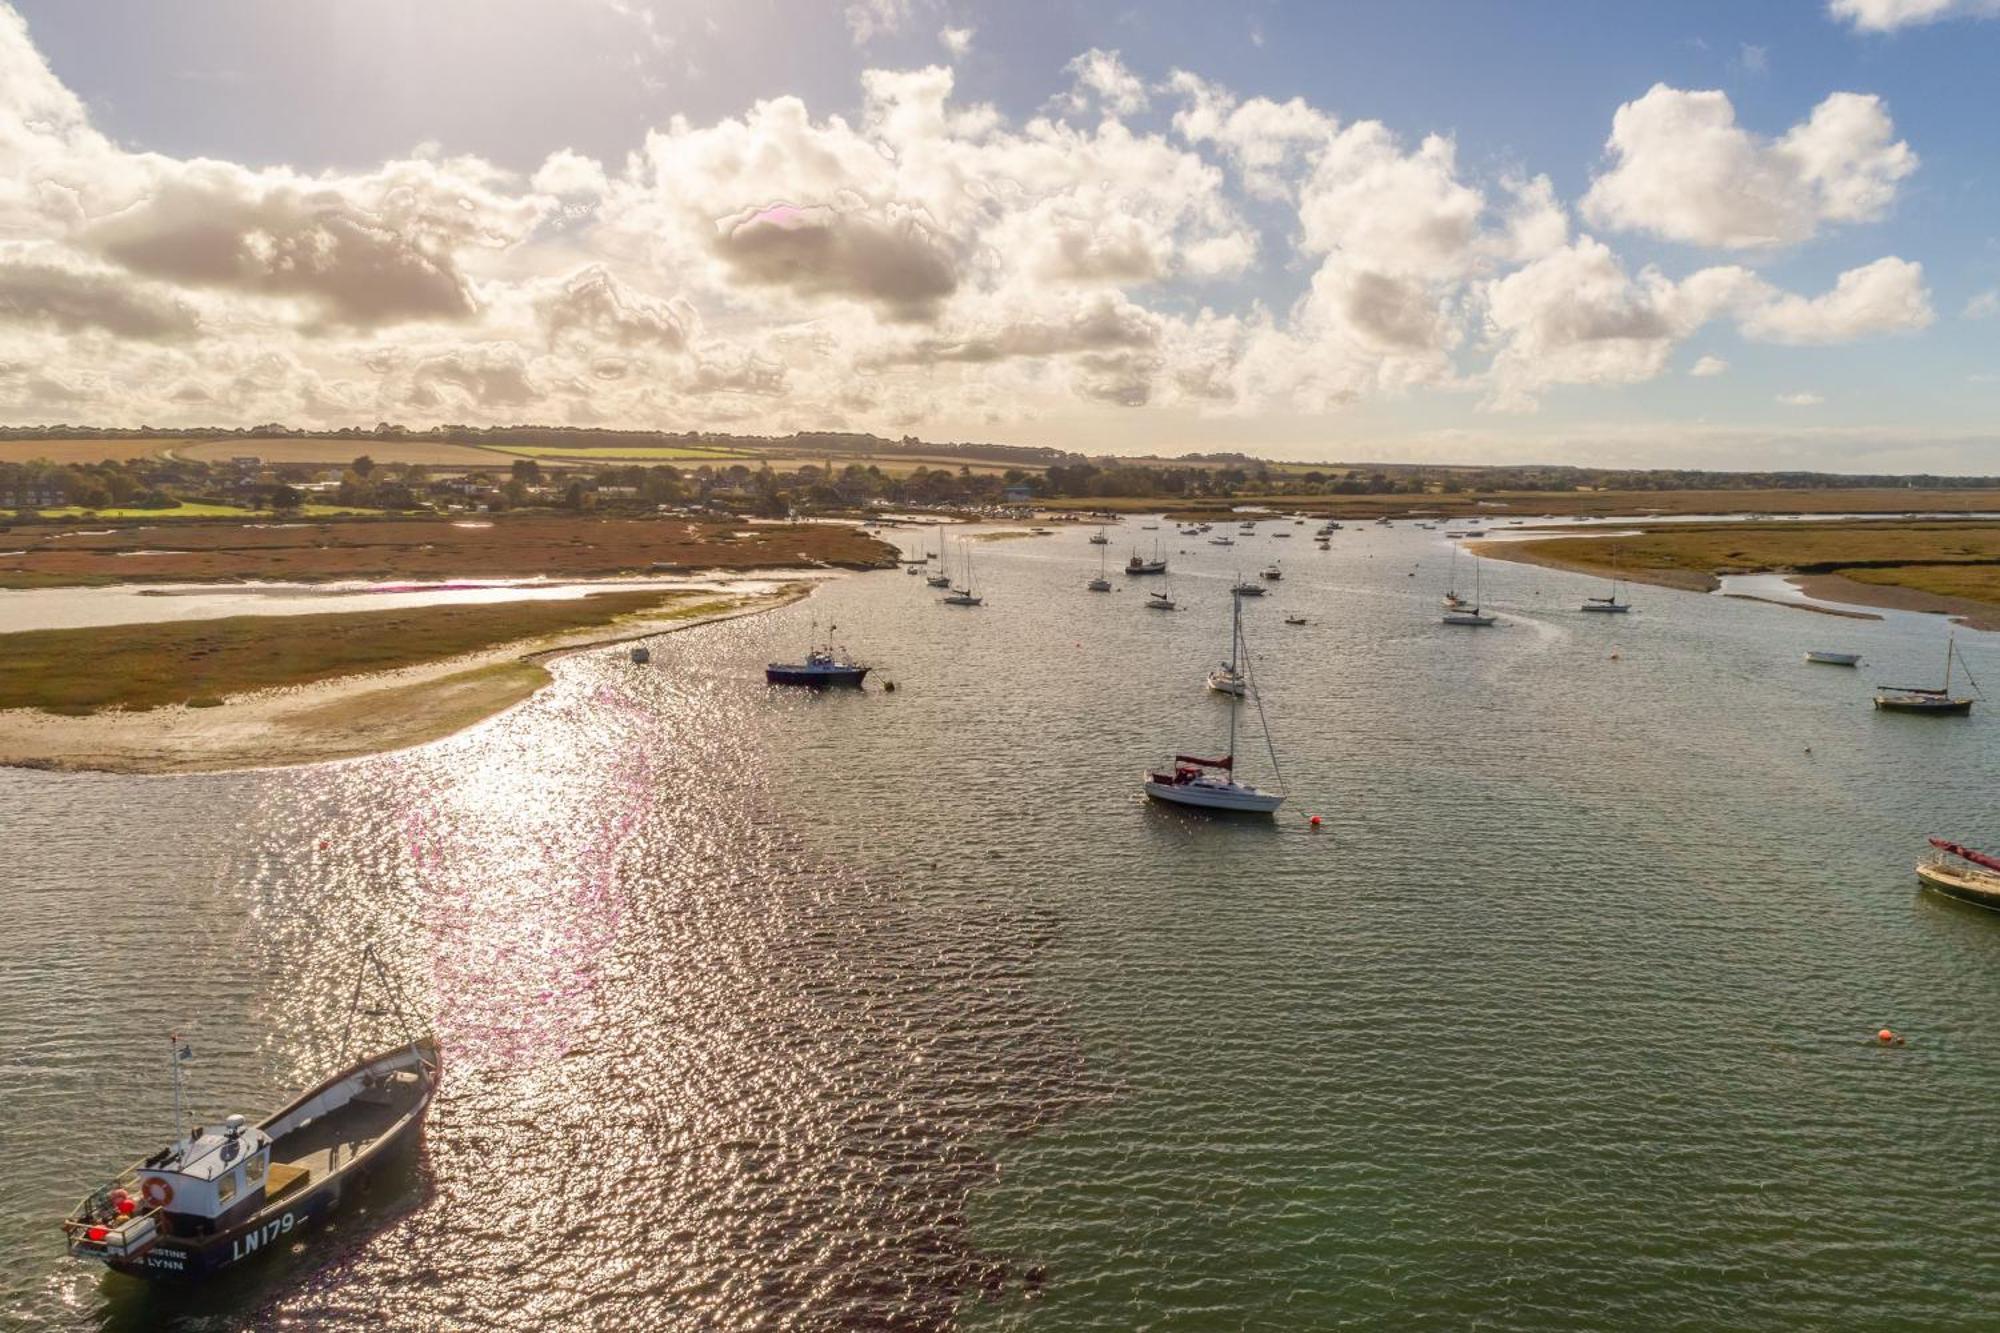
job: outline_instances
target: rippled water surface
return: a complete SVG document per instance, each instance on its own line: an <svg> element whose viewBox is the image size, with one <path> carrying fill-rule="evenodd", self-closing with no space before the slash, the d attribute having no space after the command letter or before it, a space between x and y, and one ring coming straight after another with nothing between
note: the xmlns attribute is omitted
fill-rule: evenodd
<svg viewBox="0 0 2000 1333"><path fill-rule="evenodd" d="M169 779L1 772L0 1129L0 1326L65 1328L1679 1328L1990 1327L1999 1298L2000 918L1918 894L1909 867L1929 831L2000 844L1993 712L1954 722L1873 714L1866 685L1940 670L1942 627L1913 617L1872 623L1638 587L1629 618L1578 615L1588 581L1525 566L1487 567L1499 628L1457 632L1436 622L1448 543L1404 526L1211 548L1165 527L1180 615L1144 611L1138 579L1089 595L1098 552L1080 531L977 548L983 609L943 608L916 577L847 578L789 610L661 638L644 670L607 651L559 662L556 686L502 718L424 750L317 769ZM197 1115L268 1109L333 1061L355 954L376 939L446 1041L447 1073L421 1158L297 1252L180 1298L64 1261L54 1223L78 1195L167 1136L166 1032L187 1034ZM1227 582L1277 554L1287 577L1245 616L1291 802L1272 824L1206 823L1137 800L1140 769L1180 748L1221 746L1227 705L1200 684L1227 641ZM817 696L767 691L761 663L796 653L817 616L899 688ZM1864 652L1862 672L1804 666L1806 646ZM1988 636L1960 636L1976 673L2000 680ZM1246 776L1267 783L1270 762L1245 742Z"/></svg>

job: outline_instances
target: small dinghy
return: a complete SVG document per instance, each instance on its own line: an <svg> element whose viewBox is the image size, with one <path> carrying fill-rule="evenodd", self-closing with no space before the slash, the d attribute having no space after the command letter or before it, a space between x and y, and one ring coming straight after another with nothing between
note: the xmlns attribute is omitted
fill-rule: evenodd
<svg viewBox="0 0 2000 1333"><path fill-rule="evenodd" d="M1284 624L1292 626L1304 626L1308 624L1307 620L1304 616L1298 615L1289 615L1284 618Z"/></svg>
<svg viewBox="0 0 2000 1333"><path fill-rule="evenodd" d="M344 1068L255 1125L233 1114L219 1126L187 1128L181 1067L193 1053L175 1037L172 1050L177 1139L89 1195L62 1224L70 1255L140 1278L182 1281L204 1278L271 1249L294 1247L309 1227L332 1213L352 1186L419 1138L440 1077L439 1046L433 1038L407 1032L407 1042ZM362 954L394 1004L393 1014L409 1022L400 996L371 947Z"/></svg>
<svg viewBox="0 0 2000 1333"><path fill-rule="evenodd" d="M1857 653L1847 653L1822 650L1807 650L1804 655L1807 663L1852 667L1858 666L1862 656Z"/></svg>

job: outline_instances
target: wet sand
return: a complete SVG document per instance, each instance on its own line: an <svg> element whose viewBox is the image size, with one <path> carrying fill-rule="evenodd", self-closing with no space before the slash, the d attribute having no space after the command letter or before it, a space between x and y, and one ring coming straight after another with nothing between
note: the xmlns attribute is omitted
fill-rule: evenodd
<svg viewBox="0 0 2000 1333"><path fill-rule="evenodd" d="M731 598L710 613L674 616L668 607L654 620L630 619L561 636L521 641L423 666L233 696L213 708L171 707L70 717L29 710L0 710L0 765L71 771L180 773L291 766L360 757L429 743L493 717L529 697L551 680L543 663L570 653L598 649L774 609L809 595L810 585L791 585L774 594Z"/></svg>
<svg viewBox="0 0 2000 1333"><path fill-rule="evenodd" d="M1946 615L1971 628L1986 631L2000 630L2000 607L1974 599L1941 595L1915 589L1858 581L1839 574L1790 575L1786 580L1808 596L1822 600L1895 610Z"/></svg>

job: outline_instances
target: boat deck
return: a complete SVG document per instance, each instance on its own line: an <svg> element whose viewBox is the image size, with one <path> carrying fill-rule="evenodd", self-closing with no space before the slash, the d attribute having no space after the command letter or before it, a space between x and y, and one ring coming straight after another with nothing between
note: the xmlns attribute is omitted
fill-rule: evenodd
<svg viewBox="0 0 2000 1333"><path fill-rule="evenodd" d="M273 1173L281 1166L309 1173L300 1183L308 1184L324 1180L328 1175L350 1163L419 1103L423 1086L420 1080L392 1083L367 1099L358 1097L336 1112L291 1132L273 1144Z"/></svg>

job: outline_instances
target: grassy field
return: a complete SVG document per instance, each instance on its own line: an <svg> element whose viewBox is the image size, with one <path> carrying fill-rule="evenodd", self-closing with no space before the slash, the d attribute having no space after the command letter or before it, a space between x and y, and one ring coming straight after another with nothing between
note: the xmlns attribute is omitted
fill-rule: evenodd
<svg viewBox="0 0 2000 1333"><path fill-rule="evenodd" d="M109 438L93 439L0 440L0 462L21 463L40 460L61 464L93 464L112 460L123 461L154 456L178 442L154 438Z"/></svg>
<svg viewBox="0 0 2000 1333"><path fill-rule="evenodd" d="M0 556L0 587L83 586L115 582L276 580L297 581L606 576L633 573L820 565L859 569L894 564L895 548L839 524L762 525L746 530L727 524L522 514L472 524L441 519L390 518L292 524L191 522L166 531L154 526L99 531L32 526L0 527L0 549L20 552Z"/></svg>
<svg viewBox="0 0 2000 1333"><path fill-rule="evenodd" d="M1482 554L1607 575L1615 564L1629 577L1681 586L1711 587L1720 575L1759 572L1837 575L1856 582L1987 603L2000 603L2000 522L1965 520L1927 522L1901 521L1702 524L1648 529L1633 537L1573 538L1478 544Z"/></svg>
<svg viewBox="0 0 2000 1333"><path fill-rule="evenodd" d="M1244 505L1349 519L1427 515L1479 516L1497 522L1546 516L1644 517L1650 515L1838 513L1882 514L2000 512L2000 490L1911 490L1892 487L1825 490L1621 491L1494 493L1414 496L1410 495L1275 497L1244 496L1231 499L1175 500L1170 497L1059 500L1048 503L1051 509L1167 514L1172 517L1209 520Z"/></svg>
<svg viewBox="0 0 2000 1333"><path fill-rule="evenodd" d="M379 464L416 464L477 469L505 469L512 460L507 456L481 447L426 440L306 439L286 437L248 437L217 440L156 440L150 452L168 451L181 458L213 463L251 455L268 464L290 463L341 466L364 454Z"/></svg>
<svg viewBox="0 0 2000 1333"><path fill-rule="evenodd" d="M224 619L0 634L0 709L30 709L73 715L108 709L146 709L175 704L206 705L233 694L430 663L515 642L617 623L621 618L658 609L678 599L677 613L690 615L715 604L698 594L665 594L652 590L597 594L573 600L421 607L405 610L287 616L245 616Z"/></svg>
<svg viewBox="0 0 2000 1333"><path fill-rule="evenodd" d="M757 454L720 448L642 447L567 448L557 446L523 445L494 446L493 453L557 461L636 463L729 462L748 462L759 459Z"/></svg>

